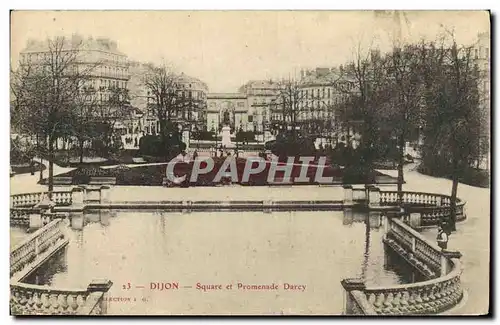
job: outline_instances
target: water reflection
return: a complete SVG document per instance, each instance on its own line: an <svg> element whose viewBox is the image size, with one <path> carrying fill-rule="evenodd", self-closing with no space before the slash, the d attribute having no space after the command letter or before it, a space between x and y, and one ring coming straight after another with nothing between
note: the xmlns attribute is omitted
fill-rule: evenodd
<svg viewBox="0 0 500 325"><path fill-rule="evenodd" d="M59 255L46 264L53 266L41 268L37 275L46 284L62 287L86 287L93 278L108 278L114 282L110 296L128 296L149 301L132 303L110 303L107 310L112 314L167 314L242 313L263 314L275 312L313 314L341 314L343 306L342 289L340 282L343 278L363 277L369 285L385 285L402 283L409 279L384 256L382 217L378 214L365 214L351 211L341 212L273 212L269 214L254 212L195 212L188 214L154 211L115 211L115 218L108 210L72 217L81 221L71 223L70 240L66 262ZM291 290L261 291L224 290L211 292L201 292L195 288L197 282L208 284L263 284L276 283L282 288L285 283L304 285L308 288L304 292ZM181 289L173 291L157 291L148 289L150 282L178 282ZM132 289L124 290L123 286L129 283ZM73 228L74 224L86 226ZM53 267L65 264L64 268Z"/></svg>

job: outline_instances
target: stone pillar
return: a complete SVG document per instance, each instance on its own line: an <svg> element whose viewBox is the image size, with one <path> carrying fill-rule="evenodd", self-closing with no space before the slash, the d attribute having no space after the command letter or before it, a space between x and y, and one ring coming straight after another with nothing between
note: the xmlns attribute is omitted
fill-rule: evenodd
<svg viewBox="0 0 500 325"><path fill-rule="evenodd" d="M83 212L84 202L84 194L85 196L84 188L80 187L74 187L71 194L72 196L72 209L75 210L82 210Z"/></svg>
<svg viewBox="0 0 500 325"><path fill-rule="evenodd" d="M343 205L346 206L352 206L353 204L353 187L350 185L343 185L344 193L344 200Z"/></svg>
<svg viewBox="0 0 500 325"><path fill-rule="evenodd" d="M344 291L344 315L348 315L352 314L352 299L351 292L354 291L364 291L366 287L365 286L363 279L355 278L349 278L347 279L343 279L341 282L342 287L343 285Z"/></svg>
<svg viewBox="0 0 500 325"><path fill-rule="evenodd" d="M381 225L381 212L379 211L369 211L369 216L368 220L369 222L369 227L373 229L374 228L379 228Z"/></svg>
<svg viewBox="0 0 500 325"><path fill-rule="evenodd" d="M90 293L97 293L102 292L103 296L101 302L101 314L107 314L107 305L108 303L106 297L107 299L108 292L111 287L113 284L113 282L109 280L94 280L88 285L87 290Z"/></svg>
<svg viewBox="0 0 500 325"><path fill-rule="evenodd" d="M75 212L71 212L69 217L70 219L71 228L75 230L82 230L84 226L84 216L83 211L73 211Z"/></svg>
<svg viewBox="0 0 500 325"><path fill-rule="evenodd" d="M413 212L409 214L409 225L413 228L419 228L421 225L421 213L419 212Z"/></svg>
<svg viewBox="0 0 500 325"><path fill-rule="evenodd" d="M29 215L29 230L32 231L36 230L42 227L43 225L42 217L41 213L39 209L35 209L37 210L32 210Z"/></svg>
<svg viewBox="0 0 500 325"><path fill-rule="evenodd" d="M368 207L373 208L379 207L380 205L380 189L377 187L370 185L371 186L366 186L366 193L367 197Z"/></svg>
<svg viewBox="0 0 500 325"><path fill-rule="evenodd" d="M106 205L110 203L109 197L110 193L110 186L104 185L100 187L100 203L104 205Z"/></svg>

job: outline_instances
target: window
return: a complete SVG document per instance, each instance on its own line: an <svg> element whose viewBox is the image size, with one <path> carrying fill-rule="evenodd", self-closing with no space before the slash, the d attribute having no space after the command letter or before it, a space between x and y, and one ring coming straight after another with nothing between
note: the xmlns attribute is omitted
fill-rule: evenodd
<svg viewBox="0 0 500 325"><path fill-rule="evenodd" d="M328 98L332 97L331 96L331 88L328 88Z"/></svg>
<svg viewBox="0 0 500 325"><path fill-rule="evenodd" d="M253 122L253 117L254 116L250 115L248 117L248 122L251 123Z"/></svg>
<svg viewBox="0 0 500 325"><path fill-rule="evenodd" d="M478 49L475 49L475 59L478 59Z"/></svg>

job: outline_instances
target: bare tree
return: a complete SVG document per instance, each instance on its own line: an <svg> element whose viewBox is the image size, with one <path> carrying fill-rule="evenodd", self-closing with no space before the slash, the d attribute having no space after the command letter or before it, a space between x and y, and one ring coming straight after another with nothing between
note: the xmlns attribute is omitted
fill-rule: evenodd
<svg viewBox="0 0 500 325"><path fill-rule="evenodd" d="M148 108L153 115L158 119L160 127L159 131L163 146L166 143L168 131L172 129L172 117L177 113L179 106L179 94L181 87L178 74L174 72L171 68L164 64L158 67L149 66L149 69L144 77L144 84L148 90L148 96L153 97L153 104Z"/></svg>
<svg viewBox="0 0 500 325"><path fill-rule="evenodd" d="M480 136L481 118L479 107L479 93L478 89L479 71L473 59L472 47L458 45L450 32L450 46L443 41L441 43L433 42L421 45L421 54L423 58L423 73L425 85L426 112L424 134L425 134L423 155L424 163L441 164L444 169L449 170L452 179L451 200L451 220L450 229L455 231L456 215L456 200L459 180L464 171L472 165L479 154L478 140Z"/></svg>
<svg viewBox="0 0 500 325"><path fill-rule="evenodd" d="M397 138L398 156L398 202L402 205L402 185L404 181L404 175L403 168L405 160L405 147L408 140L414 138L418 130L421 118L422 96L422 86L420 69L421 65L418 46L408 44L401 47L396 45L387 57L388 61L388 79L390 87L387 89L392 95L388 112L387 121L393 129L393 134Z"/></svg>
<svg viewBox="0 0 500 325"><path fill-rule="evenodd" d="M49 164L48 191L50 196L53 189L53 176L54 146L58 138L68 136L71 128L72 117L71 110L74 106L74 98L78 97L80 90L84 85L90 72L94 69L94 65L84 65L79 61L81 52L81 43L74 43L62 37L46 40L46 51L33 60L25 56L25 60L20 62L19 67L13 74L11 88L14 95L15 110L14 119L18 125L22 125L22 129L43 139L47 144L47 152Z"/></svg>

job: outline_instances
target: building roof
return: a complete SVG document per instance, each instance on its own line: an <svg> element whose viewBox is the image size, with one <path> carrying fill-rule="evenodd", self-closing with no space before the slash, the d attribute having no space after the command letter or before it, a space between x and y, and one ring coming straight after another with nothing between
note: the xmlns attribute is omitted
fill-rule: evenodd
<svg viewBox="0 0 500 325"><path fill-rule="evenodd" d="M63 37L59 38L64 42L63 49L66 50L76 50L81 43L80 50L87 51L100 51L122 56L126 56L127 55L118 50L117 42L108 38L98 37L97 39L90 36L86 38L78 34L74 34L70 37ZM25 48L20 53L26 53L47 52L49 48L49 39L41 40L29 39ZM54 42L56 39L52 39Z"/></svg>

